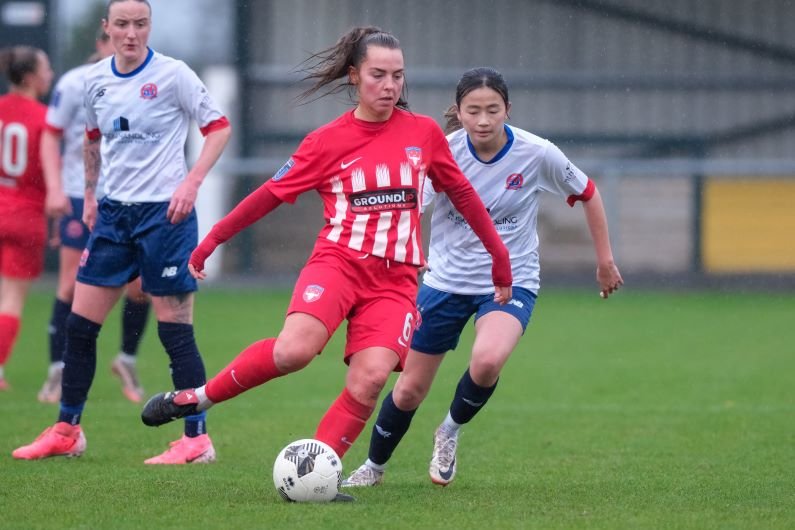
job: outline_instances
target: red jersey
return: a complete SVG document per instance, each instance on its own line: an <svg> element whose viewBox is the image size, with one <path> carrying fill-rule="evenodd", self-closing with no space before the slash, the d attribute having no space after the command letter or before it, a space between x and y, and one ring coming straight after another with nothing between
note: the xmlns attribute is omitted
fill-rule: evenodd
<svg viewBox="0 0 795 530"><path fill-rule="evenodd" d="M387 259L420 266L423 262L420 221L420 202L425 174L433 174L433 186L438 192L468 183L452 156L446 138L437 123L429 117L395 108L390 118L384 122L367 122L355 118L352 111L309 134L286 164L265 186L280 200L292 203L305 191L316 190L323 200L325 224L318 237L355 250Z"/></svg>
<svg viewBox="0 0 795 530"><path fill-rule="evenodd" d="M39 147L41 134L45 126L47 107L39 102L14 93L0 96L0 203L4 205L17 205L21 203L43 209L46 193L46 188L39 155Z"/></svg>

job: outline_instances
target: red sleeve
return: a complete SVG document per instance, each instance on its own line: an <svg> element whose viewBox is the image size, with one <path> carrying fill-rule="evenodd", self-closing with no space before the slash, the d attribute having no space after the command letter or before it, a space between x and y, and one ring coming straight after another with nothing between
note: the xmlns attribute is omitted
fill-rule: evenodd
<svg viewBox="0 0 795 530"><path fill-rule="evenodd" d="M217 246L225 242L241 231L266 215L281 204L281 200L271 193L266 186L262 185L243 200L228 214L215 225L192 253L189 262L199 271L203 270L205 260L210 256Z"/></svg>
<svg viewBox="0 0 795 530"><path fill-rule="evenodd" d="M493 259L492 270L493 284L500 287L507 287L512 285L512 273L509 253L494 227L493 222L480 198L468 181L464 179L462 183L446 190L446 194L454 206L464 217Z"/></svg>
<svg viewBox="0 0 795 530"><path fill-rule="evenodd" d="M44 129L49 132L53 134L58 136L62 136L63 132L63 129L54 126L48 123L45 123L45 125Z"/></svg>
<svg viewBox="0 0 795 530"><path fill-rule="evenodd" d="M468 182L468 181L461 171L451 152L446 138L438 125L434 122L432 126L430 142L431 146L431 158L429 172L435 191L440 192L445 192L451 187L458 186L461 180Z"/></svg>
<svg viewBox="0 0 795 530"><path fill-rule="evenodd" d="M227 118L224 116L220 118L212 121L200 129L201 134L206 137L209 133L229 127L231 126Z"/></svg>
<svg viewBox="0 0 795 530"><path fill-rule="evenodd" d="M439 184L437 191L445 192L456 209L462 214L493 259L492 274L494 285L501 287L507 287L512 285L512 273L509 253L494 227L494 223L478 195L470 183L463 174L453 157L446 139L440 130L433 132L432 143L432 154L430 172L435 187Z"/></svg>
<svg viewBox="0 0 795 530"><path fill-rule="evenodd" d="M283 202L294 203L298 196L307 191L318 189L324 176L327 172L330 157L322 155L322 142L317 134L310 133L302 142L292 156L266 184L271 192Z"/></svg>
<svg viewBox="0 0 795 530"><path fill-rule="evenodd" d="M593 196L596 188L594 182L589 178L585 189L582 194L576 195L571 195L567 198L567 202L571 208L578 201L588 202Z"/></svg>

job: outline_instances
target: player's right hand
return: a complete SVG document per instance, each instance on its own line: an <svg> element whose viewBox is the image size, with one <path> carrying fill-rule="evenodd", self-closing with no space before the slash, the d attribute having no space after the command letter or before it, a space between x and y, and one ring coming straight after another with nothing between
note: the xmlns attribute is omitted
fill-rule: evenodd
<svg viewBox="0 0 795 530"><path fill-rule="evenodd" d="M68 197L61 190L58 190L47 193L45 200L45 212L48 217L54 218L58 218L72 213L71 204Z"/></svg>
<svg viewBox="0 0 795 530"><path fill-rule="evenodd" d="M193 264L189 262L188 267L188 269L191 276L198 280L204 280L206 277L206 273L203 272L203 270L197 270Z"/></svg>
<svg viewBox="0 0 795 530"><path fill-rule="evenodd" d="M512 287L510 286L505 287L501 286L495 286L495 291L494 302L503 305L507 304L512 298Z"/></svg>
<svg viewBox="0 0 795 530"><path fill-rule="evenodd" d="M83 223L88 227L89 231L93 231L96 222L98 205L96 200L85 199L82 219Z"/></svg>
<svg viewBox="0 0 795 530"><path fill-rule="evenodd" d="M206 274L204 271L206 259L212 254L217 246L217 244L209 233L193 251L189 259L188 270L193 277L198 280L202 280L206 278Z"/></svg>

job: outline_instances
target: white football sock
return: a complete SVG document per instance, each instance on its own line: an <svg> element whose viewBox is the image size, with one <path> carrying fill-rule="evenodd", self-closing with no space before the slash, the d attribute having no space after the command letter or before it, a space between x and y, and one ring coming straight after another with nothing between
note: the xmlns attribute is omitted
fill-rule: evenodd
<svg viewBox="0 0 795 530"><path fill-rule="evenodd" d="M448 412L444 420L440 426L440 428L447 432L451 436L457 436L460 429L463 425L458 423L453 420L450 413Z"/></svg>
<svg viewBox="0 0 795 530"><path fill-rule="evenodd" d="M118 356L116 357L124 363L130 365L135 365L137 360L137 356L128 354L123 352L119 352Z"/></svg>
<svg viewBox="0 0 795 530"><path fill-rule="evenodd" d="M65 365L66 364L62 361L58 361L51 363L49 367L48 368L48 376L52 376L58 371L63 369Z"/></svg>
<svg viewBox="0 0 795 530"><path fill-rule="evenodd" d="M380 465L373 462L368 458L365 463L367 466L377 471L383 472L386 468L386 464Z"/></svg>
<svg viewBox="0 0 795 530"><path fill-rule="evenodd" d="M206 385L196 388L194 391L199 401L196 408L198 412L200 412L209 409L214 404L207 396L205 391Z"/></svg>

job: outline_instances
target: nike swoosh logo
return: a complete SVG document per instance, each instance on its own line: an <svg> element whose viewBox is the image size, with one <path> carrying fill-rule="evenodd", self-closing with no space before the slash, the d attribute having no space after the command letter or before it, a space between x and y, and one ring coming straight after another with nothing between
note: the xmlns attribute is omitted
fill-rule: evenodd
<svg viewBox="0 0 795 530"><path fill-rule="evenodd" d="M439 470L439 474L441 478L447 481L448 480L452 477L453 471L455 464L455 457L446 471Z"/></svg>
<svg viewBox="0 0 795 530"><path fill-rule="evenodd" d="M247 390L248 388L243 385L239 382L235 376L235 369L231 370L230 375L232 379L239 387L244 389Z"/></svg>
<svg viewBox="0 0 795 530"><path fill-rule="evenodd" d="M379 434L380 435L385 438L388 438L393 434L389 431L385 430L381 427L376 424L375 426L376 430Z"/></svg>
<svg viewBox="0 0 795 530"><path fill-rule="evenodd" d="M463 401L471 406L475 407L479 407L483 405L483 402L475 402L466 398L461 397L462 401Z"/></svg>
<svg viewBox="0 0 795 530"><path fill-rule="evenodd" d="M362 158L361 156L359 157L354 159L346 163L347 162L341 162L340 166L341 170L345 170L346 169L356 162Z"/></svg>
<svg viewBox="0 0 795 530"><path fill-rule="evenodd" d="M354 445L352 444L354 443L350 441L346 438L348 437L343 436L341 439L341 442L346 444L350 446Z"/></svg>

